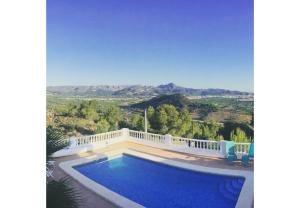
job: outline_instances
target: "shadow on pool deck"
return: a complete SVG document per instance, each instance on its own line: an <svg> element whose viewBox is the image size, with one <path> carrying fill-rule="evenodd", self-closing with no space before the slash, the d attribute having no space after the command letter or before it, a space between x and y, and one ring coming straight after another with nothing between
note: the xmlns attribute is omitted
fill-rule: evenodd
<svg viewBox="0 0 300 208"><path fill-rule="evenodd" d="M202 156L198 156L166 150L151 147L130 142L122 142L116 144L110 145L104 148L94 150L89 152L83 153L76 155L57 158L53 158L56 162L56 167L53 173L54 179L59 179L68 176L58 166L59 163L80 158L94 155L103 153L114 150L120 149L128 149L156 156L163 158L202 166L220 168L227 169L244 170L253 171L253 161L250 167L246 167L242 166L240 161L232 163L229 162L225 159L208 157ZM106 200L85 187L75 180L71 178L72 185L81 193L84 200L84 208L112 208L117 207Z"/></svg>

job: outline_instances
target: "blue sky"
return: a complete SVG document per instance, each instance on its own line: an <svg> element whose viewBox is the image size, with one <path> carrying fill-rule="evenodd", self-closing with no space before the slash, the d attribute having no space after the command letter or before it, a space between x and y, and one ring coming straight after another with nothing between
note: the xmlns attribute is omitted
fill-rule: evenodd
<svg viewBox="0 0 300 208"><path fill-rule="evenodd" d="M112 84L119 85L130 84L157 85L172 82L185 87L202 88L222 88L249 91L253 91L253 0L101 0L47 0L47 85L91 85Z"/></svg>

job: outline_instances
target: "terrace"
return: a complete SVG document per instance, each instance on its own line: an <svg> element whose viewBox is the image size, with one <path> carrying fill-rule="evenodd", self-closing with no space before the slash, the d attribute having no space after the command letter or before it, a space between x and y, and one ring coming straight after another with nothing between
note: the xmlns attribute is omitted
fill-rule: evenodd
<svg viewBox="0 0 300 208"><path fill-rule="evenodd" d="M242 166L240 159L231 163L226 160L226 141L220 141L200 140L177 137L174 137L170 135L162 135L136 131L125 129L94 135L78 137L79 138L72 137L63 141L69 146L57 152L52 155L57 164L61 164L68 161L72 161L80 159L92 159L100 155L106 155L110 153L122 150L130 150L173 161L201 167L214 168L226 170L239 171L251 174L253 178L253 162L252 160L249 167ZM83 197L86 201L84 207L100 207L117 207L116 205L103 197L97 194L89 188L83 185L80 181L72 180L73 185L79 189ZM235 143L235 149L238 159L248 152L250 147L250 143ZM54 178L59 179L69 174L61 168L57 166L53 173ZM249 192L249 197L253 207L253 194ZM252 192L253 192L253 183L252 185Z"/></svg>

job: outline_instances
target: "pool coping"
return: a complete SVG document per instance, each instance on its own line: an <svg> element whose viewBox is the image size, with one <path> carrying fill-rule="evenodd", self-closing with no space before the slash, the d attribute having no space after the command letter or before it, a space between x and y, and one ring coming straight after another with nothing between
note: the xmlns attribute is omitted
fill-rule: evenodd
<svg viewBox="0 0 300 208"><path fill-rule="evenodd" d="M81 158L73 160L60 163L59 165L62 170L84 186L90 190L101 196L108 201L119 207L125 207L138 208L145 207L111 190L95 182L82 174L73 168L75 166L80 165L104 158L111 159L116 156L124 153L145 159L171 166L188 170L228 176L236 176L245 178L244 184L240 193L237 203L235 207L238 208L243 208L252 207L253 200L254 196L254 175L252 171L226 169L207 167L181 162L147 154L127 149L120 149L111 151L91 156Z"/></svg>

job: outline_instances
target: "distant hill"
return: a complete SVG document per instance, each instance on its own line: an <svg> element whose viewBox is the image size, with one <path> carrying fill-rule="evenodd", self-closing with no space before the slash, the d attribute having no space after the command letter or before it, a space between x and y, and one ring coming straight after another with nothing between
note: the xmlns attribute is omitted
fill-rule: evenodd
<svg viewBox="0 0 300 208"><path fill-rule="evenodd" d="M180 93L186 96L249 96L253 95L253 93L237 91L233 91L224 89L199 89L187 88L175 85L174 83L168 83L170 84L155 86L131 85L117 86L102 85L94 86L47 86L47 93L52 95L65 96L71 96L94 97L108 96L119 97L152 97L165 94L173 94Z"/></svg>
<svg viewBox="0 0 300 208"><path fill-rule="evenodd" d="M132 104L129 108L134 109L140 111L145 109L151 106L155 108L156 108L161 105L166 104L170 104L174 106L179 110L181 110L185 107L187 107L192 114L196 114L202 116L200 117L204 117L213 112L217 112L218 110L217 106L213 104L203 103L199 103L187 98L187 97L182 94L178 93L174 94L166 95L160 95L149 100L143 101L139 103Z"/></svg>
<svg viewBox="0 0 300 208"><path fill-rule="evenodd" d="M188 107L191 103L184 95L180 94L174 94L170 95L161 95L153 98L149 100L138 103L131 105L132 108L135 108L144 109L150 106L154 107L155 108L163 104L170 104L174 106L179 109L181 109L184 107Z"/></svg>

